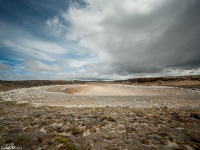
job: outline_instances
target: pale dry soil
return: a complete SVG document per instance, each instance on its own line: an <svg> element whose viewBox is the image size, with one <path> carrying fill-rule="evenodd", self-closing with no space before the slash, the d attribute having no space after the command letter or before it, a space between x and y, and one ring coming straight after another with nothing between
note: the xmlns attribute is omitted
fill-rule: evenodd
<svg viewBox="0 0 200 150"><path fill-rule="evenodd" d="M115 107L119 106L124 107L143 107L147 108L152 107L187 107L200 107L200 92L198 89L194 90L180 88L160 86L144 86L124 85L110 84L104 85L98 84L100 85L64 85L36 87L20 89L11 90L3 93L4 100L14 100L20 102L27 102L32 103L39 106L44 105L56 106L73 107L107 107L105 106Z"/></svg>
<svg viewBox="0 0 200 150"><path fill-rule="evenodd" d="M153 149L157 150L169 150L173 149L180 150L194 150L200 148L200 91L197 89L188 89L172 87L158 86L143 86L108 84L91 84L87 85L68 85L48 86L17 89L0 93L0 149L8 147L25 149L66 150L135 150L149 150Z"/></svg>

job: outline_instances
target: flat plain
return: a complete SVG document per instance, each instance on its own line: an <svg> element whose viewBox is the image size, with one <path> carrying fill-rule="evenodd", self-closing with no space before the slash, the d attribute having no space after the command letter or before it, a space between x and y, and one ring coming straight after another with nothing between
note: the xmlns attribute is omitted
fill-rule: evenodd
<svg viewBox="0 0 200 150"><path fill-rule="evenodd" d="M182 149L191 150L200 148L200 97L199 80L184 79L178 80L171 81L161 80L151 81L136 82L132 80L112 82L65 82L65 84L61 81L56 83L51 81L34 81L8 82L1 81L0 104L0 144L1 148L11 147L25 149L67 149L71 150L90 149L98 150L103 149L115 150L136 149ZM34 83L33 88L30 83Z"/></svg>

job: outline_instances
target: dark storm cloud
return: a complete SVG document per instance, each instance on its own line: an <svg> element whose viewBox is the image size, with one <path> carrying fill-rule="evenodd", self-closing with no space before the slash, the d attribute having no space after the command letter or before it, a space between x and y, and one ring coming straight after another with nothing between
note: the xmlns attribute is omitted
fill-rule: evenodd
<svg viewBox="0 0 200 150"><path fill-rule="evenodd" d="M127 34L123 35L123 32L121 35L123 39L117 42L111 41L112 49L114 51L110 51L112 56L111 64L117 72L126 72L131 74L138 73L150 73L157 72L161 71L166 68L184 68L191 69L200 67L200 41L200 27L200 1L195 1L189 2L183 1L179 1L179 5L173 1L170 2L172 3L165 5L161 8L146 16L138 16L128 25L130 26L125 25L125 30L129 30L133 34L138 34L138 37L144 35L144 40L138 40L138 42L133 41L130 36L126 39ZM181 4L185 6L180 10L179 8ZM189 5L184 5L187 3Z"/></svg>
<svg viewBox="0 0 200 150"><path fill-rule="evenodd" d="M200 45L200 27L199 29L200 23L200 1L193 1L193 3L187 7L185 11L179 16L178 16L170 26L165 32L161 39L160 39L156 42L154 44L150 49L153 55L153 56L150 57L157 56L156 58L158 59L158 63L164 67L180 67L182 68L187 67L192 68L196 68L200 66L200 49L199 51Z"/></svg>
<svg viewBox="0 0 200 150"><path fill-rule="evenodd" d="M84 46L96 52L98 51L100 57L105 59L98 65L103 67L98 71L103 74L117 74L122 75L146 73L147 74L152 73L156 73L160 74L167 70L198 69L200 66L200 41L199 43L200 35L199 33L200 29L200 0L176 0L147 1L143 0L139 1L135 1L129 0L122 3L121 1L113 1L112 6L109 2L107 5L103 5L104 1L97 1L96 3L89 0L85 0L88 2L88 6L84 9L72 9L70 14L68 12L68 18L72 25L72 33L80 39L79 43ZM81 15L81 23L74 20L79 18L77 14Z"/></svg>

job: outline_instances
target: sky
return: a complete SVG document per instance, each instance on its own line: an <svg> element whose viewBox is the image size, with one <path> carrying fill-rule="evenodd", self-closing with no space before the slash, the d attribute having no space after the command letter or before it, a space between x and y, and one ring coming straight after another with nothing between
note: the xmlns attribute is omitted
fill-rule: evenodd
<svg viewBox="0 0 200 150"><path fill-rule="evenodd" d="M200 0L108 0L8 0L0 0L0 80L41 80L45 79L50 80L119 80L131 78L142 77L194 75L200 75Z"/></svg>

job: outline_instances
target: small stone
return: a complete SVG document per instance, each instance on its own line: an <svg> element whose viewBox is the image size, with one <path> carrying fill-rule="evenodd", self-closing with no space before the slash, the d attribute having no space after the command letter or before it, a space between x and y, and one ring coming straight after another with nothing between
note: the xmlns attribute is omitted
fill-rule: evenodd
<svg viewBox="0 0 200 150"><path fill-rule="evenodd" d="M200 119L200 115L199 114L191 113L190 117L192 118L199 119Z"/></svg>
<svg viewBox="0 0 200 150"><path fill-rule="evenodd" d="M186 123L192 123L192 120L188 120L190 119L186 117L177 117L177 121L178 121Z"/></svg>
<svg viewBox="0 0 200 150"><path fill-rule="evenodd" d="M193 138L192 136L190 140L196 143L200 143L200 135L193 135Z"/></svg>

